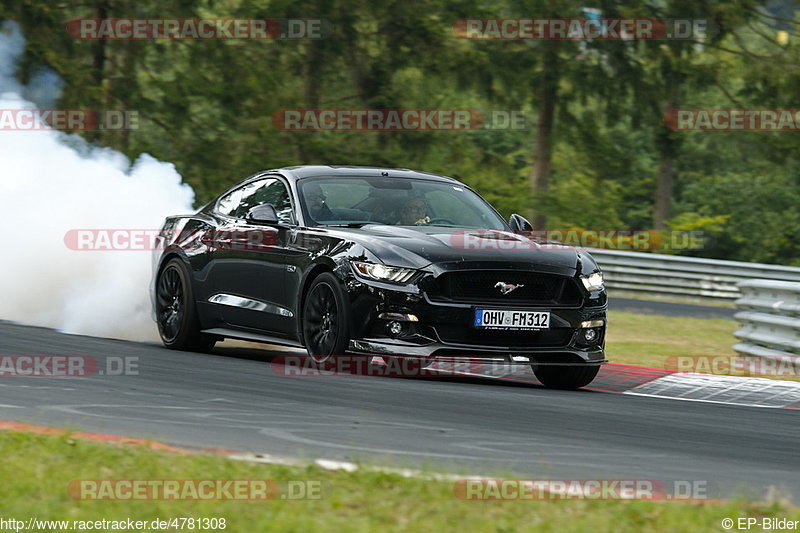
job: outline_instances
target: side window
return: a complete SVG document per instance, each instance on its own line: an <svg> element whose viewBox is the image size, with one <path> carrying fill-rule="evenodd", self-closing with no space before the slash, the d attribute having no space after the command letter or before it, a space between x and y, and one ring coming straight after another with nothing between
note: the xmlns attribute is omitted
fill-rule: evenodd
<svg viewBox="0 0 800 533"><path fill-rule="evenodd" d="M278 179L269 179L254 193L255 201L255 205L259 205L267 203L272 204L275 208L280 223L291 224L295 224L292 207L288 191L284 183Z"/></svg>
<svg viewBox="0 0 800 533"><path fill-rule="evenodd" d="M243 187L241 196L234 212L234 216L238 218L245 218L249 210L256 206L266 202L260 200L260 196L264 193L260 192L271 183L275 179L265 179L256 181Z"/></svg>
<svg viewBox="0 0 800 533"><path fill-rule="evenodd" d="M245 187L241 187L229 193L220 199L217 209L218 212L224 215L233 217L240 202Z"/></svg>
<svg viewBox="0 0 800 533"><path fill-rule="evenodd" d="M220 199L218 210L221 214L238 218L245 218L249 210L258 205L269 203L275 207L279 222L289 224L294 224L294 218L288 192L285 185L278 178L266 178L251 183L237 189Z"/></svg>

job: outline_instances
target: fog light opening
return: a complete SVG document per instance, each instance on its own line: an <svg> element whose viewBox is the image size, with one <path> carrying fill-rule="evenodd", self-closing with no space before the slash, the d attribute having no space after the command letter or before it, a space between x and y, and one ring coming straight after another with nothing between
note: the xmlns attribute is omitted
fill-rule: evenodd
<svg viewBox="0 0 800 533"><path fill-rule="evenodd" d="M388 324L388 328L390 333L394 338L402 334L404 329L403 324L397 321L393 321Z"/></svg>
<svg viewBox="0 0 800 533"><path fill-rule="evenodd" d="M590 342L594 341L597 337L597 332L593 329L587 329L584 333L584 337L586 341Z"/></svg>

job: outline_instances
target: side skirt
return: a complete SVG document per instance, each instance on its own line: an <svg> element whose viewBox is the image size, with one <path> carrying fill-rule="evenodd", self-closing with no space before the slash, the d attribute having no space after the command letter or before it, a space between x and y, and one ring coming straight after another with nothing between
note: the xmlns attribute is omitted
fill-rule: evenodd
<svg viewBox="0 0 800 533"><path fill-rule="evenodd" d="M230 338L255 342L302 348L305 347L298 341L280 337L254 333L228 328L213 328L202 330L202 333L226 338Z"/></svg>

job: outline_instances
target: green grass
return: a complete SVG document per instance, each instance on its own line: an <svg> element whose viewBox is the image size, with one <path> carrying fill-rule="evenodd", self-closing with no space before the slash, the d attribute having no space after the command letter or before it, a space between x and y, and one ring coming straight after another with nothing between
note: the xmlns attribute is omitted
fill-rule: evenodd
<svg viewBox="0 0 800 533"><path fill-rule="evenodd" d="M736 340L732 333L737 329L737 321L722 319L705 319L664 316L611 311L608 315L608 326L606 344L606 355L610 362L614 363L638 365L657 368L674 367L675 361L668 365L670 356L732 356L736 355L732 347ZM754 376L774 379L800 381L796 367L792 373L789 368L790 375L776 375L760 374Z"/></svg>
<svg viewBox="0 0 800 533"><path fill-rule="evenodd" d="M139 447L117 446L69 437L1 431L0 442L4 460L0 461L0 517L25 520L29 517L57 520L114 520L127 519L148 520L181 517L224 517L227 521L226 531L247 533L269 531L292 532L334 531L351 532L439 532L586 531L685 532L721 531L720 522L724 517L783 517L800 520L800 510L777 503L750 504L745 502L711 503L540 501L473 502L456 499L451 481L435 481L361 470L354 472L333 472L314 467L293 467L247 463L210 455L183 455ZM322 484L322 499L290 501L77 501L68 496L67 484L74 479L273 479L283 486L291 480L316 480Z"/></svg>
<svg viewBox="0 0 800 533"><path fill-rule="evenodd" d="M606 345L607 356L611 362L663 368L668 356L723 355L735 355L732 347L736 340L733 333L737 326L736 321L723 319L704 319L664 316L610 311Z"/></svg>

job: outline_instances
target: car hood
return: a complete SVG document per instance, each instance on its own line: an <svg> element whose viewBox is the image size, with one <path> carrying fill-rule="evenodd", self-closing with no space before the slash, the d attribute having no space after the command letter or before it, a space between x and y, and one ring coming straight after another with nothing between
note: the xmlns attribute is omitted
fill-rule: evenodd
<svg viewBox="0 0 800 533"><path fill-rule="evenodd" d="M547 243L508 231L490 230L473 230L443 227L406 227L370 224L361 228L325 228L331 233L359 244L374 254L387 265L415 268L423 268L433 264L449 270L478 268L519 269L558 273L572 276L580 266L580 254L576 248L555 243Z"/></svg>

